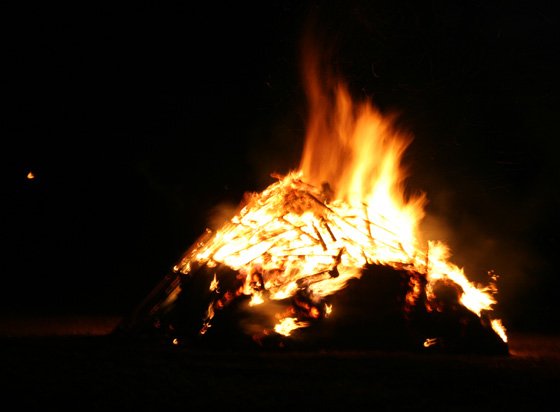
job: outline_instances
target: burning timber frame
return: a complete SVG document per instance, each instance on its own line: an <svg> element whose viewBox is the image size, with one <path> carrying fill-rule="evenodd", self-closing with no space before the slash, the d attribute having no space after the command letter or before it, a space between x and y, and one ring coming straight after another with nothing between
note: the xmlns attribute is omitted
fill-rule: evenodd
<svg viewBox="0 0 560 412"><path fill-rule="evenodd" d="M319 327L338 333L329 326L329 313L332 303L348 298L349 293L360 296L359 302L366 310L349 320L338 319L334 323L354 326L343 328L343 334L350 336L345 342L380 342L390 329L392 338L387 339L391 347L446 351L474 351L507 353L507 345L492 328L489 311L467 306L460 298L467 290L478 292L474 286L446 273L435 276L429 249L425 252L403 245L398 234L386 227L387 218L381 215L374 216L367 204L362 203L359 208L348 208L346 204L331 200L331 191L328 185L318 188L302 181L298 173L283 177L275 176L279 180L259 194L247 194L236 215L217 232L207 230L188 250L173 269L120 326L119 331L163 337L170 341L213 346L224 340L243 342L244 346L256 343L260 346L285 346L289 343L306 341L325 346L330 339L340 344L341 340L317 331ZM259 299L258 303L275 301L283 314L275 313L275 320L291 319L293 327L284 333L280 322L275 326L267 315L265 320L251 324L250 339L244 339L248 332L235 324L240 314L246 314L255 297ZM371 301L382 301L388 308L398 306L399 311L392 311L388 322L371 311ZM379 289L380 276L386 284L396 285L387 296L371 294L371 290ZM364 336L354 333L361 329L356 323L369 323L368 330L380 330L379 334ZM304 263L310 256L318 259L310 270ZM298 328L295 339L289 332ZM229 326L220 328L218 319Z"/></svg>

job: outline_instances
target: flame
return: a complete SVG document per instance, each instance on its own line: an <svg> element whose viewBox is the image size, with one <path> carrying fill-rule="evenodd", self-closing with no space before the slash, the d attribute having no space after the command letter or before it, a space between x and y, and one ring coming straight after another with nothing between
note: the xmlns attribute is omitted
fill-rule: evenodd
<svg viewBox="0 0 560 412"><path fill-rule="evenodd" d="M308 326L308 322L299 321L291 317L287 317L280 320L280 321L274 328L275 331L280 334L286 336L290 336L291 332L296 329L302 327Z"/></svg>
<svg viewBox="0 0 560 412"><path fill-rule="evenodd" d="M385 116L368 101L354 103L345 84L330 75L319 75L320 62L309 52L305 73L310 110L304 148L299 168L284 176L274 175L277 180L260 193L248 193L235 216L215 232L209 230L184 256L174 270L187 274L200 265L214 268L221 264L237 271L243 280L242 286L236 291L212 302L202 333L206 331L216 309L220 309L235 297L242 294L251 297L250 307L254 309L276 300L294 299L294 310L272 315L276 323L272 330L287 337L295 329L308 326L311 320L327 316L333 309L323 299L345 287L350 279L360 278L365 265L376 264L387 265L413 273L406 305L415 305L421 291L420 275L424 278L428 310L437 310L436 284L443 281L455 285L460 303L479 316L491 313L497 291L494 284L483 287L469 281L463 270L449 261L450 251L444 243L437 241L420 244L419 224L424 216L425 195L406 196L404 183L407 173L401 162L403 154L412 140L409 135L398 131L391 116ZM493 319L490 325L503 340L507 340L504 327L499 319ZM218 282L214 276L211 289L216 291ZM429 338L424 345L433 345L436 341Z"/></svg>

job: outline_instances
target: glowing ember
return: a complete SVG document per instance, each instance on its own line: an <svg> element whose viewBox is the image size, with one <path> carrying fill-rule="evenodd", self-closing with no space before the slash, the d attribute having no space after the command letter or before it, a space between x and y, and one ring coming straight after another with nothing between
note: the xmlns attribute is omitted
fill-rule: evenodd
<svg viewBox="0 0 560 412"><path fill-rule="evenodd" d="M296 329L308 327L312 320L327 316L334 308L325 301L327 297L346 287L350 279L362 278L364 268L369 265L383 265L410 273L410 289L406 297L406 309L418 304L422 293L426 295L422 302L428 312L443 312L450 303L437 296L444 287L452 291L456 299L451 304L460 304L479 317L483 315L490 320L491 327L503 341L507 341L504 327L499 319L490 319L496 296L496 275L490 272L489 285L480 286L469 281L461 268L449 261L449 248L444 244L435 240L420 245L418 227L424 215L425 195L406 196L403 183L406 175L400 160L411 139L393 128L392 119L384 117L369 101L354 104L344 84L332 77L318 75L319 61L310 59L306 67L307 91L311 105L304 150L299 169L282 176L275 175L276 181L260 193L247 194L236 215L215 232L208 230L173 269L187 276L203 266L216 271L209 287L214 297L209 306L200 333L206 333L216 313L242 295L250 298L250 308L271 320L273 327L255 331L254 325L250 329L254 335L269 335L273 331L287 337ZM219 267L225 267L237 272L238 286L230 290L221 291ZM289 310L280 310L273 302L291 298L294 306ZM428 347L436 344L439 340L435 337L425 340L424 346Z"/></svg>

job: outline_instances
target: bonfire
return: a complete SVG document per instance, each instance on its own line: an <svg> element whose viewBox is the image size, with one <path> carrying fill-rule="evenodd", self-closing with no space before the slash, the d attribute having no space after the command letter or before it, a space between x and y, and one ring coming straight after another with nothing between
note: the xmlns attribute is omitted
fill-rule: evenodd
<svg viewBox="0 0 560 412"><path fill-rule="evenodd" d="M273 344L279 347L308 338L320 328L328 329L329 319L346 308L337 307L337 295L347 293L351 284L354 293L362 294L361 303L372 300L397 303L401 314L388 320L405 326L412 345L424 348L465 348L460 343L485 337L483 346L490 341L502 349L506 347L507 335L501 320L493 316L497 293L497 274L488 271L488 281L482 285L469 281L463 269L450 261L451 251L445 243L434 239L423 242L419 229L427 199L425 193L409 194L404 186L407 175L401 157L412 140L410 135L397 130L392 116L383 115L369 100L354 102L346 85L331 74L321 74L319 68L325 65L307 52L305 76L310 109L304 148L299 167L284 175L272 174L274 181L260 193L246 193L234 216L216 230L208 230L190 247L165 278L134 314L132 324L138 324L140 318L175 343L214 342L232 338L232 330L258 345ZM382 296L361 287L376 288L376 281L387 282L392 276L399 281L395 296ZM237 325L225 335L219 322ZM369 313L360 319L379 322L380 318ZM442 317L447 318L447 327L433 327L441 324ZM377 307L365 304L362 313ZM366 328L379 328L374 323Z"/></svg>

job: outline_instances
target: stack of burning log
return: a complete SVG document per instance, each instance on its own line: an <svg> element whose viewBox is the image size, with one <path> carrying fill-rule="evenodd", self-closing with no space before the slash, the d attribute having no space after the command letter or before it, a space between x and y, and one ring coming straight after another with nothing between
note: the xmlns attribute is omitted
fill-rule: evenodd
<svg viewBox="0 0 560 412"><path fill-rule="evenodd" d="M216 231L208 231L195 242L178 263L129 318L124 321L118 330L145 336L156 336L172 343L210 347L303 348L363 348L419 350L423 351L508 353L506 340L491 318L492 287L477 287L466 280L461 270L446 262L445 254L431 252L439 247L433 242L423 249L403 237L388 218L366 204L352 205L332 198L332 192L326 183L319 188L303 181L300 174L292 173L284 177L276 176L277 180L262 192L247 194L236 215Z"/></svg>

